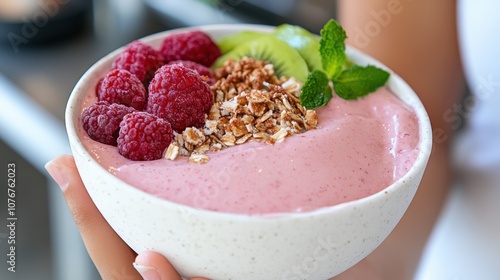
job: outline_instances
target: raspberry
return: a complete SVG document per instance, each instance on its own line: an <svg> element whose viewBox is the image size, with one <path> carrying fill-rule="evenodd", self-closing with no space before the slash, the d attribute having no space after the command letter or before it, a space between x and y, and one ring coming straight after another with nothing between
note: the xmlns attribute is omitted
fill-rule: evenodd
<svg viewBox="0 0 500 280"><path fill-rule="evenodd" d="M116 69L111 71L97 84L96 93L99 101L106 101L110 103L117 103L132 107L138 110L143 110L147 101L147 93L145 88L141 81L134 75L126 70Z"/></svg>
<svg viewBox="0 0 500 280"><path fill-rule="evenodd" d="M192 31L188 32L173 34L164 39L160 52L164 57L166 62L177 60L187 60L196 62L205 66L210 67L221 54L221 51L208 35L200 31Z"/></svg>
<svg viewBox="0 0 500 280"><path fill-rule="evenodd" d="M119 104L114 103L110 104L104 101L100 101L86 108L82 114L82 119L83 127L91 139L106 144L116 146L119 129L119 125L125 115L130 113L136 111L134 108Z"/></svg>
<svg viewBox="0 0 500 280"><path fill-rule="evenodd" d="M213 77L211 70L207 67L198 63L192 61L184 60L175 60L177 61L172 61L167 64L174 64L178 63L188 68L196 71L200 76L204 76L207 78L205 80L211 85L215 83L215 79Z"/></svg>
<svg viewBox="0 0 500 280"><path fill-rule="evenodd" d="M202 127L205 122L205 116L209 111L212 105L212 101L213 97L209 86L196 71L187 68L180 64L168 64L159 68L149 86L149 97L147 107L147 112L151 113L170 122L173 129L177 132L181 132L187 127L195 126L196 127Z"/></svg>
<svg viewBox="0 0 500 280"><path fill-rule="evenodd" d="M134 112L125 116L120 124L120 128L119 135L117 140L118 144L118 150L120 154L129 159L138 161L147 160L153 160L161 158L165 149L169 146L173 138L173 134L171 126L167 121L145 112Z"/></svg>
<svg viewBox="0 0 500 280"><path fill-rule="evenodd" d="M113 63L112 69L123 69L128 71L137 76L146 87L153 77L156 70L164 64L163 56L156 50L152 47L140 41L133 41L122 51Z"/></svg>

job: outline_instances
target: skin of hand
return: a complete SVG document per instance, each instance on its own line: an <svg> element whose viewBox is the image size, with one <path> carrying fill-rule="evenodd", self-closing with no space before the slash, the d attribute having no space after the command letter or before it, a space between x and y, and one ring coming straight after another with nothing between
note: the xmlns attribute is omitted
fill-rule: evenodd
<svg viewBox="0 0 500 280"><path fill-rule="evenodd" d="M460 103L465 87L465 82L460 60L456 22L456 0L444 0L440 1L426 0L415 1L409 0L338 0L339 20L349 37L346 43L372 56L382 62L405 79L420 97L429 115L433 129L433 150L424 176L415 197L400 223L384 242L364 260L344 274L359 273L363 270L372 270L367 276L353 279L412 279L419 263L423 249L438 217L451 184L453 176L450 164L450 148L454 132L444 114Z"/></svg>
<svg viewBox="0 0 500 280"><path fill-rule="evenodd" d="M127 280L143 279L148 280L181 280L180 276L165 258L160 254L153 252L144 252L138 255L129 247L122 240L109 225L100 213L89 196L77 170L73 157L68 155L62 155L47 163L46 168L48 172L60 187L79 230L85 245L90 256L101 276L105 280L112 280L116 279ZM190 280L204 280L204 278L194 278Z"/></svg>

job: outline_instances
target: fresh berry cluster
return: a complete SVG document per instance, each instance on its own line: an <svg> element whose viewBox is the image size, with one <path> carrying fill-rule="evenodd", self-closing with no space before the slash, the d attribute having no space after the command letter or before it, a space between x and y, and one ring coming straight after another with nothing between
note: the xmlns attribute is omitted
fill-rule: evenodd
<svg viewBox="0 0 500 280"><path fill-rule="evenodd" d="M203 127L207 115L213 103L213 95L209 87L214 81L210 67L221 54L218 47L207 34L201 31L191 31L169 35L163 42L159 51L141 41L135 41L128 45L113 62L112 69L97 83L96 90L97 102L84 110L82 116L83 127L91 139L105 144L117 146L120 154L132 160L152 160L161 158L164 151L172 142L174 131L180 133L189 127Z"/></svg>

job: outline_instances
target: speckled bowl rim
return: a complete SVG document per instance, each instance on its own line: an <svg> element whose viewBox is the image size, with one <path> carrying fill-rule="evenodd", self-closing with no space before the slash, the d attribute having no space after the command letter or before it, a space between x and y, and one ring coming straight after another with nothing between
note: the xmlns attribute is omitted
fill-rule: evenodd
<svg viewBox="0 0 500 280"><path fill-rule="evenodd" d="M346 51L347 55L352 61L361 65L371 64L385 69L390 72L391 76L387 84L388 88L416 113L418 119L420 136L418 156L409 171L398 180L389 186L369 196L354 200L305 212L292 212L250 215L224 212L217 212L193 207L169 201L155 196L139 189L119 179L104 168L86 150L78 136L77 129L78 121L72 118L77 112L77 116L81 115L81 97L87 93L89 85L95 85L98 79L104 75L94 75L101 69L109 69L113 60L121 51L124 47L119 48L99 60L88 69L77 83L68 100L65 116L67 131L73 153L79 153L84 157L87 164L92 164L102 176L111 176L123 184L122 188L135 194L144 196L151 200L157 200L169 207L175 207L181 211L194 212L220 219L247 220L256 222L261 221L267 222L271 220L306 219L316 216L320 216L347 208L353 208L372 200L385 199L385 195L403 187L414 177L419 177L425 169L432 149L432 130L428 115L421 101L411 87L399 76L382 63L352 47L348 46ZM169 34L176 32L182 32L195 29L210 32L219 32L224 35L247 29L256 31L269 32L273 30L274 26L250 24L215 24L213 25L195 26L164 31L144 37L139 40L147 43L157 41Z"/></svg>

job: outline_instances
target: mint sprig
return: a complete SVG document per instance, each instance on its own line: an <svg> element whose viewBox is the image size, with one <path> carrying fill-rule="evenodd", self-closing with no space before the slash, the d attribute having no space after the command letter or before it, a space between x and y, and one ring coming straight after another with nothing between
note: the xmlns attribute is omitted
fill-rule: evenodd
<svg viewBox="0 0 500 280"><path fill-rule="evenodd" d="M312 109L318 107L326 105L332 97L331 89L328 81L332 81L334 89L338 96L344 99L351 100L360 98L372 92L385 85L391 74L375 66L359 66L348 62L345 52L345 40L347 37L344 29L335 20L331 19L325 25L321 31L320 50L321 59L324 72L320 70L315 70L310 73L302 88L300 96L301 104L308 109Z"/></svg>

